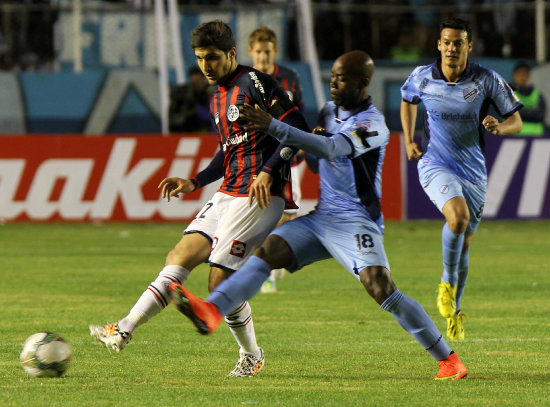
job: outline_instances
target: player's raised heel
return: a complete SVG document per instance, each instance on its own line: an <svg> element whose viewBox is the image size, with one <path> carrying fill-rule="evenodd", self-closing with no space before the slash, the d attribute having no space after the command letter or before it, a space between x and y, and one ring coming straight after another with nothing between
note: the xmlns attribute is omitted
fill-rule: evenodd
<svg viewBox="0 0 550 407"><path fill-rule="evenodd" d="M90 335L94 337L106 347L114 349L117 353L124 349L131 339L133 335L129 332L121 331L119 328L118 323L111 323L113 324L99 325L89 325Z"/></svg>
<svg viewBox="0 0 550 407"><path fill-rule="evenodd" d="M456 353L451 353L446 359L438 362L439 366L439 370L438 375L433 379L438 381L447 380L457 380L465 378L467 375L467 369L461 361Z"/></svg>
<svg viewBox="0 0 550 407"><path fill-rule="evenodd" d="M440 313L444 318L449 318L456 314L456 287L457 286L453 287L448 283L443 282L438 285L437 307Z"/></svg>
<svg viewBox="0 0 550 407"><path fill-rule="evenodd" d="M459 311L457 314L447 319L447 336L452 340L464 340L465 336L463 321L465 319L465 315Z"/></svg>
<svg viewBox="0 0 550 407"><path fill-rule="evenodd" d="M215 331L219 325L223 317L218 311L215 305L196 297L188 290L179 284L173 282L169 285L172 301L178 310L187 317L188 317L195 326L200 334L206 335Z"/></svg>

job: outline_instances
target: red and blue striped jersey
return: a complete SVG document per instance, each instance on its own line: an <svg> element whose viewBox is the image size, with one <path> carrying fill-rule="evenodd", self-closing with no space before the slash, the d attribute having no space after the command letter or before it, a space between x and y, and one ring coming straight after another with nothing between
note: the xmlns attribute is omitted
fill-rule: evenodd
<svg viewBox="0 0 550 407"><path fill-rule="evenodd" d="M247 66L238 65L236 69L224 83L219 85L211 98L210 109L217 137L224 155L224 178L220 191L233 196L247 196L251 184L262 169L272 175L273 181L271 188L271 194L282 196L284 185L289 179L290 168L288 159L274 172L265 166L269 159L278 153L279 141L265 133L254 131L247 131L242 128L248 123L240 117L239 107L246 103L253 106L257 105L268 112L275 118L283 121L292 112L298 110L279 83L272 77Z"/></svg>
<svg viewBox="0 0 550 407"><path fill-rule="evenodd" d="M292 102L303 112L304 105L302 97L302 88L299 80L299 76L297 72L293 69L278 65L274 65L276 66L272 75L282 86L289 96Z"/></svg>

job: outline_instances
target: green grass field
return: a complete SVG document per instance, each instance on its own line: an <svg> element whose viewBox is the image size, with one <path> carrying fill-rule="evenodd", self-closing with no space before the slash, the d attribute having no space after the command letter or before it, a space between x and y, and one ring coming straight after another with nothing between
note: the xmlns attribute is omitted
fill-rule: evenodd
<svg viewBox="0 0 550 407"><path fill-rule="evenodd" d="M328 406L550 406L550 222L483 222L472 244L470 276L462 306L466 318L466 341L451 344L469 369L468 379L457 382L432 382L438 365L395 321L390 314L380 309L357 281L332 260L310 266L292 276L287 274L275 294L260 294L251 301L258 341L267 354L265 368L256 379L225 377L237 360L237 349L231 334L223 325L214 335L203 337L171 306L138 330L129 346L122 353L109 352L89 337L88 324L114 321L124 316L163 265L166 253L180 237L182 225L136 224L6 224L0 227L0 406L238 406L243 405ZM441 270L440 237L441 222L388 222L385 242L394 278L400 290L418 300L444 332L446 322L438 315L434 300ZM19 353L26 336L45 330L60 333L73 345L73 363L62 379L31 379L19 365ZM206 297L207 267L203 266L193 272L186 287Z"/></svg>

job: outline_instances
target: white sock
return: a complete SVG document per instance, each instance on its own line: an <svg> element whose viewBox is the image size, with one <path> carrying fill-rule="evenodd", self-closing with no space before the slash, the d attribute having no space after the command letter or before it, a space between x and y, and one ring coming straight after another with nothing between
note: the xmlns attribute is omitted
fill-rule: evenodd
<svg viewBox="0 0 550 407"><path fill-rule="evenodd" d="M164 309L170 302L170 297L168 285L172 282L176 282L183 285L187 279L190 272L186 269L178 265L167 265L162 270L154 281L147 288L132 308L127 316L118 322L119 327L121 331L126 331L132 333L140 326Z"/></svg>
<svg viewBox="0 0 550 407"><path fill-rule="evenodd" d="M247 301L246 301L225 316L225 321L240 347L240 351L243 353L251 354L256 357L260 357L260 351L258 346L256 340L251 312L251 308Z"/></svg>
<svg viewBox="0 0 550 407"><path fill-rule="evenodd" d="M284 268L280 268L278 269L273 269L270 274L270 279L274 281L278 281L282 279L283 278L285 273L285 269Z"/></svg>

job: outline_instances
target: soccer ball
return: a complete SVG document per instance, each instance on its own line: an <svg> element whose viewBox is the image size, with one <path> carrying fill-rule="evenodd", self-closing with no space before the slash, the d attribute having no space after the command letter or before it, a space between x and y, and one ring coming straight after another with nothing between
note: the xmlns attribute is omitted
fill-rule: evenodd
<svg viewBox="0 0 550 407"><path fill-rule="evenodd" d="M31 335L24 343L20 358L23 368L31 377L59 377L67 370L72 356L71 348L66 340L57 334L49 332L42 332Z"/></svg>

